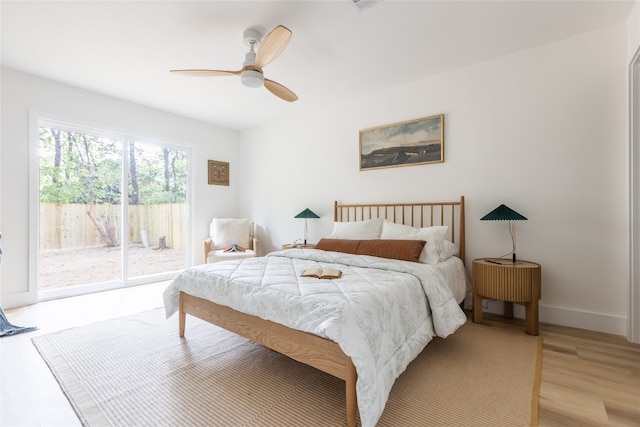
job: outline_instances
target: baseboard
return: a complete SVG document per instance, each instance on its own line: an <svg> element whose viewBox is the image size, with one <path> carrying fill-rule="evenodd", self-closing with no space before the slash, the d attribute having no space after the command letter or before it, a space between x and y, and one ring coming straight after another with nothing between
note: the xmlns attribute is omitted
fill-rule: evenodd
<svg viewBox="0 0 640 427"><path fill-rule="evenodd" d="M627 333L628 322L626 317L610 315L608 314L583 311L562 307L539 305L539 322L590 330L610 334L626 337ZM502 314L503 303L499 301L490 301L484 311L496 314ZM524 307L514 303L514 317L520 318L524 318Z"/></svg>
<svg viewBox="0 0 640 427"><path fill-rule="evenodd" d="M0 304L4 309L8 309L30 305L34 303L32 295L28 292L17 292L19 293L2 294L0 298Z"/></svg>
<svg viewBox="0 0 640 427"><path fill-rule="evenodd" d="M628 322L626 317L612 315L608 314L582 311L574 310L566 308L540 305L539 310L539 319L541 322L550 323L558 325L591 330L626 337L627 333Z"/></svg>

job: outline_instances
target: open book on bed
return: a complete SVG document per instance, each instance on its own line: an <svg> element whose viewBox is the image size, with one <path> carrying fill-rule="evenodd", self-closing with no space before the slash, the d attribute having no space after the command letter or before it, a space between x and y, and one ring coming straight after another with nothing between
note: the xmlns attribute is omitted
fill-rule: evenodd
<svg viewBox="0 0 640 427"><path fill-rule="evenodd" d="M342 271L338 269L328 268L323 269L317 268L309 269L303 271L301 277L313 277L321 279L336 279L341 277Z"/></svg>

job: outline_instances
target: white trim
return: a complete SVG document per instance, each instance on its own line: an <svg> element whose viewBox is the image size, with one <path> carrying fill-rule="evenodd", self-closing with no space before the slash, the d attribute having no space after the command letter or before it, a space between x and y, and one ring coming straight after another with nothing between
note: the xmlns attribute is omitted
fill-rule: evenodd
<svg viewBox="0 0 640 427"><path fill-rule="evenodd" d="M181 271L169 272L132 279L128 280L124 286L120 281L101 282L84 285L79 285L40 291L38 294L38 302L70 297L130 287L168 281L173 279Z"/></svg>
<svg viewBox="0 0 640 427"><path fill-rule="evenodd" d="M619 336L624 336L627 326L627 318L622 316L617 316L601 313L574 310L569 308L548 306L539 306L539 321L556 325L565 326L611 334Z"/></svg>
<svg viewBox="0 0 640 427"><path fill-rule="evenodd" d="M121 202L120 206L121 224L121 232L119 238L121 243L120 254L120 260L121 274L120 281L123 286L127 286L129 273L128 252L129 238L128 234L129 224L129 179L129 161L131 138L122 136L121 139L121 189Z"/></svg>
<svg viewBox="0 0 640 427"><path fill-rule="evenodd" d="M564 307L559 307L543 305L539 305L539 322L594 331L620 336L624 336L627 326L627 318L622 316L618 316L602 313L582 311ZM489 301L488 309L484 311L496 314L502 314L503 301ZM514 317L524 319L525 315L523 306L514 303Z"/></svg>
<svg viewBox="0 0 640 427"><path fill-rule="evenodd" d="M31 305L35 303L31 298L29 292L18 292L7 294L9 293L2 294L2 304L1 304L4 309L9 309L22 306Z"/></svg>
<svg viewBox="0 0 640 427"><path fill-rule="evenodd" d="M186 207L187 235L187 267L190 267L194 265L194 252L192 249L194 246L194 218L195 206L194 208L195 199L194 195L195 191L195 178L194 161L196 154L196 148L188 148L187 165L187 188L188 188L186 197L187 203Z"/></svg>
<svg viewBox="0 0 640 427"><path fill-rule="evenodd" d="M627 330L627 339L635 343L640 343L640 123L640 66L640 48L638 48L629 66L629 185L630 189L629 198L629 262L630 266L629 277L629 308Z"/></svg>
<svg viewBox="0 0 640 427"><path fill-rule="evenodd" d="M39 127L41 116L35 112L29 111L29 151L30 155L29 164L29 177L30 181L29 186L29 228L28 232L29 244L28 289L29 305L37 302L38 250L39 208Z"/></svg>

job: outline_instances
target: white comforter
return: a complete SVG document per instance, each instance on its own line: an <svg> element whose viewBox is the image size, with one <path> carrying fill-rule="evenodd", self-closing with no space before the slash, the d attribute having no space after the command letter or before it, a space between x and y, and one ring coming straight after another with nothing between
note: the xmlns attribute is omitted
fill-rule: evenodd
<svg viewBox="0 0 640 427"><path fill-rule="evenodd" d="M466 321L466 317L455 300L438 266L310 249L295 249L270 254L265 257L236 260L198 266L182 273L173 280L163 294L167 318L177 311L180 291L299 330L325 337L339 344L345 354L351 357L358 375L356 390L362 426L375 426L382 413L394 381L435 335L445 338ZM318 266L340 268L343 274L341 279L333 280L299 277L304 269Z"/></svg>

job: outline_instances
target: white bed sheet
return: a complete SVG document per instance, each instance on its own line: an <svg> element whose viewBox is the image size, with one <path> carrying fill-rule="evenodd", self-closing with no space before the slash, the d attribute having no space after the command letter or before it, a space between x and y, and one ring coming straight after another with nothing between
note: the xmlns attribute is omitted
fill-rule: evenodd
<svg viewBox="0 0 640 427"><path fill-rule="evenodd" d="M445 276L450 287L454 297L460 305L469 294L471 288L471 284L466 270L464 264L460 258L453 256L434 265L441 270L441 271Z"/></svg>
<svg viewBox="0 0 640 427"><path fill-rule="evenodd" d="M180 291L221 304L242 312L327 338L337 343L352 360L358 374L356 390L361 422L364 427L374 426L381 415L393 383L434 336L447 337L467 320L446 281L448 268L443 265L431 265L310 249L296 249L272 253L265 257L253 258L203 265L187 270L176 277L163 293L167 318L177 311ZM342 279L328 280L299 277L303 270L317 266L340 268L343 272Z"/></svg>

